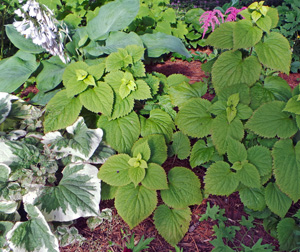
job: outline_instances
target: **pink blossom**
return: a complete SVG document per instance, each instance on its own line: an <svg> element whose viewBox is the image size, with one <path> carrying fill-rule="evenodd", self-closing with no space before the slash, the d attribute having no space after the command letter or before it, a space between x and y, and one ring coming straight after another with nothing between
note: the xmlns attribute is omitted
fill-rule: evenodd
<svg viewBox="0 0 300 252"><path fill-rule="evenodd" d="M205 12L201 15L199 20L200 24L203 24L201 28L203 28L203 34L202 38L204 38L205 34L209 27L211 27L213 32L215 28L216 23L217 24L220 25L220 22L219 18L221 18L223 24L224 22L224 17L221 11L219 10L215 10L211 11L207 11Z"/></svg>
<svg viewBox="0 0 300 252"><path fill-rule="evenodd" d="M240 9L238 9L234 7L231 7L227 9L225 13L226 14L228 14L229 12L229 14L226 19L225 22L227 22L236 21L237 15L239 12L247 8L245 7L244 7ZM242 18L244 18L243 16Z"/></svg>

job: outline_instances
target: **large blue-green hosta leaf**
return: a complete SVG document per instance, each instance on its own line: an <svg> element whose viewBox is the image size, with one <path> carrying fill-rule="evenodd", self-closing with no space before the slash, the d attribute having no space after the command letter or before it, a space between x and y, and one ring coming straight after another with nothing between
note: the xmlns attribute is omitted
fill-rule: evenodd
<svg viewBox="0 0 300 252"><path fill-rule="evenodd" d="M61 153L65 156L70 155L79 157L87 161L93 154L99 145L102 140L103 132L100 128L94 129L88 129L82 117L79 118L73 125L66 128L67 133L69 133L68 137L62 136L60 132L56 131L57 132L50 132L46 134L43 138L42 143L46 144L55 152Z"/></svg>
<svg viewBox="0 0 300 252"><path fill-rule="evenodd" d="M25 210L28 214L30 218L27 222L17 222L12 229L8 232L6 237L9 243L9 247L15 252L59 252L59 247L57 239L51 231L49 226L46 221L43 215L38 208L30 204L25 204Z"/></svg>
<svg viewBox="0 0 300 252"><path fill-rule="evenodd" d="M139 0L118 0L108 3L101 7L99 12L97 16L87 23L87 30L89 37L93 40L100 40L105 39L109 32L116 31L124 29L133 21L137 14L139 9Z"/></svg>
<svg viewBox="0 0 300 252"><path fill-rule="evenodd" d="M99 212L100 194L100 181L97 177L98 169L94 166L87 164L72 164L65 167L63 171L63 177L57 186L51 187L44 187L41 192L40 196L37 197L34 202L41 210L47 221L62 221L64 222L73 220L82 217L97 216Z"/></svg>

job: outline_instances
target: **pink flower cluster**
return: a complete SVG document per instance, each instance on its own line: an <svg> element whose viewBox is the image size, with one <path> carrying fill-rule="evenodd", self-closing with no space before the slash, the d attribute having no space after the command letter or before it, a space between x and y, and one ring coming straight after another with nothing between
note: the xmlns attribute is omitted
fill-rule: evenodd
<svg viewBox="0 0 300 252"><path fill-rule="evenodd" d="M216 10L216 9L212 11L207 11L205 12L201 15L199 20L200 24L203 24L201 28L203 28L203 35L202 37L203 39L209 27L213 28L212 29L213 32L214 30L216 25L220 25L220 22L224 23L224 16L220 10ZM231 7L226 10L225 15L227 14L227 18L226 18L225 22L228 22L235 21L239 12L247 8L245 7L238 9L234 7ZM221 22L220 21L221 18Z"/></svg>

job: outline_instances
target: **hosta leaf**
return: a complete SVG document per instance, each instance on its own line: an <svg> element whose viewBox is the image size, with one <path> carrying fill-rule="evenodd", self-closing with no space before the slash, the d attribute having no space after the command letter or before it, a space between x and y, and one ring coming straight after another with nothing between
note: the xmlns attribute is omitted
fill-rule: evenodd
<svg viewBox="0 0 300 252"><path fill-rule="evenodd" d="M276 181L276 183L281 190L283 192L289 196L292 200L296 202L300 199L300 183L299 179L300 173L300 161L299 157L300 153L300 144L297 143L295 147L291 139L287 139L285 140L281 140L275 143L272 154L274 159L274 170Z"/></svg>
<svg viewBox="0 0 300 252"><path fill-rule="evenodd" d="M209 111L209 108L211 104L208 100L206 100L199 98L194 98L185 103L178 113L175 121L179 129L185 134L192 137L196 137L200 138L206 136L210 134L211 126L213 120Z"/></svg>
<svg viewBox="0 0 300 252"><path fill-rule="evenodd" d="M271 153L269 149L263 146L253 146L247 150L247 152L248 158L247 156L248 161L256 167L260 175L260 176L264 176L272 172L272 158Z"/></svg>
<svg viewBox="0 0 300 252"><path fill-rule="evenodd" d="M219 115L213 120L212 127L212 139L216 148L220 154L224 154L227 151L228 145L232 139L239 141L241 141L244 135L244 128L242 122L236 118L230 123L228 123L228 121L225 115Z"/></svg>
<svg viewBox="0 0 300 252"><path fill-rule="evenodd" d="M153 134L155 135L150 135L139 139L134 145L132 148L133 151L136 147L138 150L138 146L143 143L146 142L148 142L151 152L151 154L150 159L146 162L151 163L155 163L161 165L166 161L167 157L167 148L166 144L165 139L158 134Z"/></svg>
<svg viewBox="0 0 300 252"><path fill-rule="evenodd" d="M168 189L168 185L166 173L162 167L154 163L150 163L149 165L148 163L148 167L146 170L146 175L144 179L142 181L142 185L151 190L161 190Z"/></svg>
<svg viewBox="0 0 300 252"><path fill-rule="evenodd" d="M71 155L79 157L87 161L93 154L99 145L102 140L103 132L101 129L88 129L82 117L79 117L77 121L73 125L66 128L66 130L69 134L68 138L62 136L58 131L54 132L50 132L46 134L43 138L42 142L55 152L63 153L66 155Z"/></svg>
<svg viewBox="0 0 300 252"><path fill-rule="evenodd" d="M80 102L79 98L73 98L75 97L69 98L66 90L62 90L55 95L49 102L46 107L46 115L44 123L44 131L46 132L53 131L65 128L75 122L81 110L82 106Z"/></svg>
<svg viewBox="0 0 300 252"><path fill-rule="evenodd" d="M177 156L178 158L182 160L187 158L189 156L191 148L190 146L190 142L189 138L180 131L178 131L173 134L172 142L173 141L171 146L170 146L172 154L178 155Z"/></svg>
<svg viewBox="0 0 300 252"><path fill-rule="evenodd" d="M284 111L292 113L298 115L300 115L300 101L298 99L298 95L297 95L295 96L294 96L290 99L288 101L286 105L283 110Z"/></svg>
<svg viewBox="0 0 300 252"><path fill-rule="evenodd" d="M236 172L236 176L239 180L241 183L250 188L259 188L261 185L260 177L259 173L254 165L253 165L249 163L245 163L242 168Z"/></svg>
<svg viewBox="0 0 300 252"><path fill-rule="evenodd" d="M239 161L240 162L241 162L247 159L247 153L246 149L244 145L238 141L234 140L230 141L229 141L227 150L228 158L228 159L232 164Z"/></svg>
<svg viewBox="0 0 300 252"><path fill-rule="evenodd" d="M281 111L285 108L285 103L280 101L271 101L271 102L264 104L255 111L253 115L248 121L245 126L247 128L259 135L264 137L271 138L277 136L281 138L286 138L290 137L296 133L297 129L296 122L292 119L288 113Z"/></svg>
<svg viewBox="0 0 300 252"><path fill-rule="evenodd" d="M59 252L59 247L57 239L51 231L49 226L41 212L35 206L28 204L27 206L25 203L25 210L28 214L30 216L30 220L23 222L17 222L11 230L7 234L7 239L10 247L13 251L17 251L24 252L22 251L43 252L41 251L50 252Z"/></svg>
<svg viewBox="0 0 300 252"><path fill-rule="evenodd" d="M128 115L124 117L109 121L108 117L104 116L100 116L100 117L97 123L98 127L103 129L104 133L104 139L112 148L121 153L129 153L131 148L133 144L138 138L140 134L140 124L139 119L135 112L133 112Z"/></svg>
<svg viewBox="0 0 300 252"><path fill-rule="evenodd" d="M264 192L262 189L254 188L250 188L246 187L238 191L242 202L245 206L255 211L262 211L266 206Z"/></svg>
<svg viewBox="0 0 300 252"><path fill-rule="evenodd" d="M234 36L233 37L234 47L235 51L236 49L253 47L256 44L261 40L263 34L262 30L253 25L251 21L245 20L239 20L234 27L233 32Z"/></svg>
<svg viewBox="0 0 300 252"><path fill-rule="evenodd" d="M93 40L99 40L104 39L107 34L112 31L118 31L126 28L134 19L138 12L139 8L139 2L136 0L120 0L111 2L102 6L97 16L88 22L87 26L87 30L89 37Z"/></svg>
<svg viewBox="0 0 300 252"><path fill-rule="evenodd" d="M261 71L262 67L258 60L256 56L250 56L242 59L242 52L238 51L227 51L221 54L217 60L214 64L212 70L212 81L217 93L219 93L220 89L230 86L238 84L246 84L249 86L253 85L259 78Z"/></svg>
<svg viewBox="0 0 300 252"><path fill-rule="evenodd" d="M135 187L132 182L131 184L124 186L119 188L116 194L115 201L115 205L119 215L121 216L131 229L137 225L146 218L153 212L156 207L157 203L157 196L156 191L150 190L143 186L139 186Z"/></svg>
<svg viewBox="0 0 300 252"><path fill-rule="evenodd" d="M161 191L161 196L164 202L169 206L175 208L184 208L190 205L200 204L202 200L202 195L200 189L201 186L198 177L190 170L186 168L182 167L174 167L169 171L168 175L169 185L169 189Z"/></svg>
<svg viewBox="0 0 300 252"><path fill-rule="evenodd" d="M18 205L18 203L14 201L2 200L0 200L0 213L9 214L11 214L17 211ZM0 182L0 191L1 189L1 180Z"/></svg>
<svg viewBox="0 0 300 252"><path fill-rule="evenodd" d="M219 162L214 163L207 169L204 182L205 182L205 191L210 194L221 195L229 195L235 191L239 183L239 181L236 176L236 174L231 171L228 163L221 161L217 161Z"/></svg>
<svg viewBox="0 0 300 252"><path fill-rule="evenodd" d="M109 85L104 82L102 82L96 87L88 90L80 94L79 97L81 104L86 108L91 111L95 113L99 113L100 112L105 115L109 116L111 114L114 100L114 95L113 91Z"/></svg>
<svg viewBox="0 0 300 252"><path fill-rule="evenodd" d="M273 32L266 36L263 42L259 42L255 47L259 61L264 65L272 69L284 72L288 75L290 70L291 56L290 46L288 40L284 36L279 33Z"/></svg>
<svg viewBox="0 0 300 252"><path fill-rule="evenodd" d="M295 231L300 231L299 227L296 223L294 219L290 218L284 218L278 223L277 228L277 235L280 246L281 251L290 251L297 247L297 242L299 245L299 237L297 236Z"/></svg>
<svg viewBox="0 0 300 252"><path fill-rule="evenodd" d="M270 210L278 215L282 218L285 216L289 209L292 203L292 200L285 194L280 190L276 184L276 183L269 182L265 189L265 199L266 203Z"/></svg>
<svg viewBox="0 0 300 252"><path fill-rule="evenodd" d="M174 86L170 86L169 92L171 99L173 105L180 107L186 102L190 100L192 98L199 98L203 96L207 91L207 84L206 84L202 82L197 82L193 84L190 84L186 82L183 82L179 84Z"/></svg>
<svg viewBox="0 0 300 252"><path fill-rule="evenodd" d="M126 154L120 154L112 156L111 156L101 167L98 173L98 177L105 182L110 185L115 186L123 186L129 184L131 181L128 172L131 166L128 163L129 159L130 161L130 156Z"/></svg>
<svg viewBox="0 0 300 252"><path fill-rule="evenodd" d="M143 141L145 142L138 142L136 145L135 143L131 151L133 157L135 157L139 154L141 154L143 160L148 161L150 159L151 155L151 150L149 145L147 141Z"/></svg>
<svg viewBox="0 0 300 252"><path fill-rule="evenodd" d="M0 124L3 123L9 114L11 110L11 106L12 106L10 94L2 92L0 92Z"/></svg>
<svg viewBox="0 0 300 252"><path fill-rule="evenodd" d="M189 159L191 167L193 168L200 165L210 161L214 153L215 149L214 147L205 143L204 140L198 140L193 146L191 152L190 159Z"/></svg>
<svg viewBox="0 0 300 252"><path fill-rule="evenodd" d="M173 129L175 128L174 123L172 119L169 115L169 114L160 109L155 109L150 112L150 115L148 119L142 116L140 116L141 124L141 135L144 137L153 134L161 134L165 137L166 141L166 142L170 142L172 137Z"/></svg>
<svg viewBox="0 0 300 252"><path fill-rule="evenodd" d="M191 219L191 210L187 207L183 209L171 209L165 205L160 205L156 210L154 214L154 222L155 226L158 231L170 245L174 246L182 239L188 230Z"/></svg>
<svg viewBox="0 0 300 252"><path fill-rule="evenodd" d="M7 233L13 228L14 224L12 222L6 221L0 221L0 234L1 232L0 239L0 247L3 248L5 247L5 245L7 242L6 238L5 238Z"/></svg>
<svg viewBox="0 0 300 252"><path fill-rule="evenodd" d="M65 167L63 171L63 177L57 186L51 187L44 187L40 196L36 199L35 203L41 210L47 221L62 221L64 222L76 219L80 217L97 216L99 211L100 195L100 181L97 177L98 169L94 166L87 164L72 164Z"/></svg>
<svg viewBox="0 0 300 252"><path fill-rule="evenodd" d="M233 48L233 36L234 28L236 25L236 23L232 22L221 23L220 25L216 30L209 35L206 41L206 44L217 48L224 49L229 49Z"/></svg>

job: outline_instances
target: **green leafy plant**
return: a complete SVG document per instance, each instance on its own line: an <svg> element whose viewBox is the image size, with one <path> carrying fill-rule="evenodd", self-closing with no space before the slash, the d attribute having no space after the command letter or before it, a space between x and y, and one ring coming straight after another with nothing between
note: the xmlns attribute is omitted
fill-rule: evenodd
<svg viewBox="0 0 300 252"><path fill-rule="evenodd" d="M42 112L35 107L28 105L14 96L0 92L1 124L2 131L0 141L0 168L1 172L0 187L1 248L9 248L15 251L31 251L42 248L46 251L59 251L58 240L52 230L52 222L56 222L56 227L59 222L71 222L81 217L105 218L99 213L100 193L101 182L97 177L98 170L95 164L102 164L109 156L113 155L114 151L102 143L103 130L99 129L88 129L81 116L72 126L67 127L64 133L56 131L43 135L40 129L42 125L40 119ZM62 227L56 231L63 245L75 240L83 240L74 228ZM40 239L35 239L38 232ZM15 130L8 130L13 126Z"/></svg>
<svg viewBox="0 0 300 252"><path fill-rule="evenodd" d="M134 236L134 232L131 237L129 242L126 243L126 249L125 247L124 252L139 252L145 249L150 248L148 246L154 238L148 238L144 240L144 236L142 236L137 244L135 246Z"/></svg>

